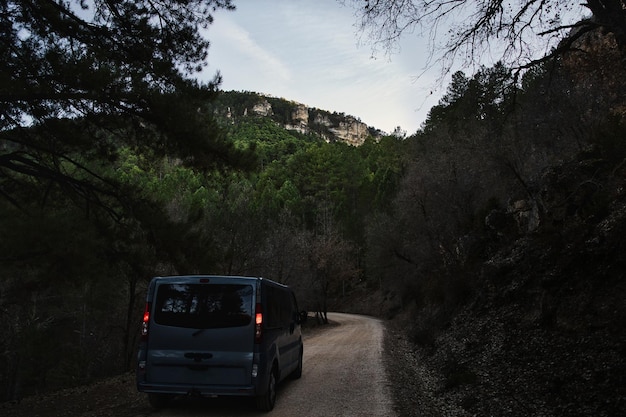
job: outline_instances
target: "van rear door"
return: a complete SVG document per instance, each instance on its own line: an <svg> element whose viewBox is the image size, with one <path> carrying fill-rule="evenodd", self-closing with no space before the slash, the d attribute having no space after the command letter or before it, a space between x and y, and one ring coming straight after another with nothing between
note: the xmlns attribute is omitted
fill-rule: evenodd
<svg viewBox="0 0 626 417"><path fill-rule="evenodd" d="M251 384L254 341L254 307L256 281L251 279L212 277L190 277L176 281L165 279L156 283L148 338L147 371L148 384L201 388L209 385L220 386L247 386Z"/></svg>

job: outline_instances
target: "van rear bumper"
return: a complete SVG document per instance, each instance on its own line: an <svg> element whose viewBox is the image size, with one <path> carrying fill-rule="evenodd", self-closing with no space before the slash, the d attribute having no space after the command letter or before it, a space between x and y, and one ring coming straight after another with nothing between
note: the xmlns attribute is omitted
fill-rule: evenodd
<svg viewBox="0 0 626 417"><path fill-rule="evenodd" d="M179 395L194 395L210 397L213 396L256 396L256 390L253 385L241 386L200 385L168 384L158 384L139 382L137 386L138 391L148 393L162 394Z"/></svg>

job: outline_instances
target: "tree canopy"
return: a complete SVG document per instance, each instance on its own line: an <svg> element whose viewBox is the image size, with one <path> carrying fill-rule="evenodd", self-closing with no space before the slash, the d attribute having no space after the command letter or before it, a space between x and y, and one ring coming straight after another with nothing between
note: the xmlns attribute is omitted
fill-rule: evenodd
<svg viewBox="0 0 626 417"><path fill-rule="evenodd" d="M388 52L393 50L402 36L416 32L427 35L433 59L440 62L447 72L454 63L469 66L474 65L487 55L494 56L496 61L502 61L508 66L525 67L570 49L576 40L588 32L597 29L612 34L623 58L626 57L626 2L622 0L589 0L585 1L539 0L521 0L511 1L493 0L477 1L457 0L453 1L443 0L428 1L404 0L351 0L356 5L361 30L368 34L375 48L379 47Z"/></svg>
<svg viewBox="0 0 626 417"><path fill-rule="evenodd" d="M179 156L186 164L205 168L222 164L238 164L243 156L224 137L209 114L202 112L203 105L216 94L220 76L207 83L198 82L193 77L205 64L209 43L200 30L210 24L217 9L234 9L230 0L156 2L145 0L70 0L9 1L0 3L0 194L17 206L21 198L18 193L27 184L41 183L61 185L66 190L101 204L103 195L115 195L117 187L88 167L90 159L115 159L119 143L125 143L137 149L147 148L159 155Z"/></svg>

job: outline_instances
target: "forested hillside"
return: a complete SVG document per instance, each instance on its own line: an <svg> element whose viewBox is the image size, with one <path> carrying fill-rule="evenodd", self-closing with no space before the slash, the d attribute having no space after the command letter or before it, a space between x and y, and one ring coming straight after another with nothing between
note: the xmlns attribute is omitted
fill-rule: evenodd
<svg viewBox="0 0 626 417"><path fill-rule="evenodd" d="M389 314L412 345L412 354L401 364L391 365L406 385L396 385L396 399L407 415L426 416L506 415L511 416L616 416L626 412L626 310L625 255L624 238L626 230L626 138L623 65L610 38L595 33L576 45L582 49L536 71L526 73L519 84L510 84L509 72L503 67L486 68L471 78L457 73L442 104L432 109L423 130L414 137L416 148L395 197L392 211L367 225L374 230L368 248L378 266L387 258L381 281L393 286Z"/></svg>
<svg viewBox="0 0 626 417"><path fill-rule="evenodd" d="M317 313L322 322L328 309L374 314L394 321L415 347L421 361L440 376L431 401L452 404L459 415L618 415L625 407L626 346L624 292L626 203L625 70L613 41L598 32L581 40L576 51L521 72L500 65L485 67L470 75L458 72L420 130L405 138L366 128L369 136L355 145L339 139L332 128L358 119L329 111L307 108L309 121L304 127L297 115L304 105L252 93L220 92L216 85L198 86L179 78L173 67L155 74L155 67L127 67L115 61L56 102L33 99L43 92L5 104L0 134L0 372L1 402L89 381L133 368L146 285L152 276L174 274L236 274L265 276L295 287L302 309ZM33 68L26 68L16 90L32 88L33 74L48 67L34 45L24 41L20 53L32 52ZM79 41L106 51L113 38L99 38L86 26ZM90 67L92 55L78 53L72 58ZM102 98L100 82L109 86L116 99ZM31 29L45 37L55 35L45 25ZM172 37L172 51L192 40ZM49 85L75 82L52 74ZM257 104L266 110L269 103L272 113L252 111ZM148 89L157 78L162 85Z"/></svg>

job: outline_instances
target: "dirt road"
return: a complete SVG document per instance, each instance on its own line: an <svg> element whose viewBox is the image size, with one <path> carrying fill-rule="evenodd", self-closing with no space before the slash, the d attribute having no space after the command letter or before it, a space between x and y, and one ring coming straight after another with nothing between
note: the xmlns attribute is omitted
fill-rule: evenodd
<svg viewBox="0 0 626 417"><path fill-rule="evenodd" d="M150 416L172 417L193 416L234 416L309 417L345 416L354 417L395 417L382 359L383 326L379 320L362 316L334 313L329 313L329 319L335 324L331 327L306 338L302 377L298 380L288 380L279 386L277 402L273 411L269 414L256 411L246 399L237 399L231 398L176 402L168 409L150 414Z"/></svg>

